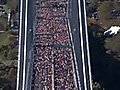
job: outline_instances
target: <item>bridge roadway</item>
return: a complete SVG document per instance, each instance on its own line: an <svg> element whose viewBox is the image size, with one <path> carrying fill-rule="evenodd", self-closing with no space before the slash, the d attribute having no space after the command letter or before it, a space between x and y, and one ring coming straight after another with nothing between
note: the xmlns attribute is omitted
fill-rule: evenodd
<svg viewBox="0 0 120 90"><path fill-rule="evenodd" d="M73 44L73 49L75 50L73 50L75 54L74 58L76 58L75 65L77 66L76 69L77 71L76 72L78 76L78 83L80 80L79 88L80 86L81 90L92 90L91 72L90 62L89 51L87 31L86 15L85 2L85 0L70 0L69 7L69 14L68 12L69 16L69 20L71 31L72 38Z"/></svg>
<svg viewBox="0 0 120 90"><path fill-rule="evenodd" d="M35 21L34 23L35 12L34 7L35 9L35 0L20 0L19 5L20 6L19 11L20 11L19 16L20 17L19 24L20 25L19 28L19 43L18 58L18 62L17 77L17 81L16 90L31 90L32 74L33 64L32 66L33 62L33 50L32 46L33 48L33 42L34 44L33 39L34 35L33 32L34 34L33 28L34 30Z"/></svg>
<svg viewBox="0 0 120 90"><path fill-rule="evenodd" d="M85 0L70 0L69 7L68 15L70 27L70 32L73 48L74 60L75 58L74 62L76 66L76 72L78 81L79 89L80 90L92 90L91 73L89 53L88 41L87 30L85 7ZM18 62L18 66L17 81L17 85L16 90L31 90L32 75L33 63L33 45L34 41L33 40L35 28L35 0L20 0L20 21L19 40L19 47Z"/></svg>

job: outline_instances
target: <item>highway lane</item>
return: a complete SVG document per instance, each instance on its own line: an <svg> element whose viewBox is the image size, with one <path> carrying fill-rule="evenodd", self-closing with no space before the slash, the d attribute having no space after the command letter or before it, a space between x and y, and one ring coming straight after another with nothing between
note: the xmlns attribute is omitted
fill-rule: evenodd
<svg viewBox="0 0 120 90"><path fill-rule="evenodd" d="M33 52L34 38L35 24L35 8L36 10L35 5L35 0L29 0L28 3L28 27L27 31L28 29L27 36L28 34L27 39L27 56L26 63L27 61L26 66L26 84L25 82L26 86L25 84L25 90L31 90L32 82L33 68Z"/></svg>
<svg viewBox="0 0 120 90"><path fill-rule="evenodd" d="M78 8L78 5L77 7L78 3L77 0L72 1L74 0L70 0L69 7L69 17L67 18L69 18L71 30L73 43L74 45L75 52L77 63L78 73L78 77L80 81L79 88L79 89L84 90L85 90L84 87L84 82L83 75L82 70L83 72L83 68L82 65L83 67L81 59L82 58L81 55L82 57L81 53L82 55L81 50L80 46L81 47L80 39L79 24Z"/></svg>
<svg viewBox="0 0 120 90"><path fill-rule="evenodd" d="M35 9L33 10L35 4L32 3L35 3L35 0L20 0L20 20L19 35L19 43L18 64L17 79L17 85L16 90L30 90L31 86L32 74L32 68L33 70L32 66L33 62L32 64L33 60L32 58L33 56L33 31L34 23Z"/></svg>
<svg viewBox="0 0 120 90"><path fill-rule="evenodd" d="M79 78L78 82L79 82L80 79L80 84L78 83L80 88L82 90L92 90L91 87L92 89L90 82L91 84L90 67L90 63L88 66L89 56L88 58L89 54L88 46L85 44L89 41L86 40L87 36L86 37L87 32L86 34L87 30L86 32L87 28L85 27L87 26L85 22L85 16L84 18L85 13L84 6L85 8L84 3L82 0L80 0L80 4L83 4L80 7L80 9L83 9L79 11L79 5L78 7L79 3L78 5L79 2L76 0L72 1L74 0L71 0L69 4L69 15L68 19L69 18L71 30L73 43L74 45L75 52L77 65L77 68L79 75L78 79ZM78 16L81 15L81 17Z"/></svg>

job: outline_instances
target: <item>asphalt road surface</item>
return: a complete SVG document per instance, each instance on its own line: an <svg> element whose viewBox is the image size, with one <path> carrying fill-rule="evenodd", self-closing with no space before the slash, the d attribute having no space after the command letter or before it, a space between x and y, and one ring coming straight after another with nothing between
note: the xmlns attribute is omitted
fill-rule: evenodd
<svg viewBox="0 0 120 90"><path fill-rule="evenodd" d="M22 4L22 8L21 12L23 14L19 16L21 17L22 15L21 22L21 34L18 35L21 36L21 40L19 41L20 43L20 53L19 55L20 59L19 57L20 62L19 62L20 64L18 68L19 68L18 72L19 71L17 79L18 78L20 78L16 80L18 81L17 84L17 90L23 90L23 74L25 74L24 81L25 80L24 88L25 86L24 90L30 90L31 86L32 78L32 72L33 66L32 68L33 64L32 66L33 62L33 38L34 34L33 31L35 24L34 26L35 22L34 24L35 16L35 0L28 0L28 4L27 11L28 15L27 17L27 21L25 21L26 7L26 0L20 0L21 6ZM26 51L26 59L25 68L24 65L24 52L25 42L26 42L26 46L27 46L26 49L27 53ZM27 22L27 37L26 41L25 40L25 22ZM25 69L25 73L23 71L24 67ZM20 31L19 32L20 34Z"/></svg>
<svg viewBox="0 0 120 90"><path fill-rule="evenodd" d="M26 73L25 78L26 76L25 81L26 79L25 84L25 89L23 90L31 90L32 77L33 73L32 75L33 71L33 50L34 40L33 36L34 38L35 24L35 8L36 10L35 5L35 0L28 0L28 21L27 36L27 52L26 67Z"/></svg>
<svg viewBox="0 0 120 90"><path fill-rule="evenodd" d="M70 0L69 7L69 14L68 12L69 17L68 17L70 22L70 26L72 35L72 39L73 41L76 59L77 65L78 75L77 80L80 80L80 85L78 82L79 90L86 90L85 87L85 82L87 86L87 90L90 90L90 80L89 75L88 58L88 52L86 44L86 30L84 12L83 0L80 0L81 6L81 14L82 18L80 20L79 16L78 5L78 0ZM34 40L35 22L35 0L28 0L28 4L27 11L28 15L27 17L27 21L25 21L26 0L23 0L22 7L23 7L22 10L21 31L20 52L19 57L20 55L20 67L18 67L19 69L18 89L16 90L23 90L22 88L23 86L23 74L25 74L25 78L24 76L25 81L24 86L25 86L24 90L32 90L31 89L32 78L33 64L33 50ZM24 45L26 41L26 57L25 69L25 73L23 72L24 58ZM84 37L83 38L84 57L84 62L82 60L82 56L81 41L81 37ZM27 22L27 37L25 42L25 40L25 22ZM81 35L80 28L80 21L82 24L82 36ZM84 67L82 67L85 66L85 71L86 74L84 75L83 69ZM83 64L83 63L86 64L84 65ZM75 61L74 62L75 64ZM84 78L85 77L87 78Z"/></svg>
<svg viewBox="0 0 120 90"><path fill-rule="evenodd" d="M86 39L86 31L84 30L88 30L86 28L85 21L84 10L83 6L84 8L84 4L83 0L80 0L81 10L81 12L79 12L78 7L79 9L78 4L78 0L70 0L69 7L69 18L68 16L70 23L71 31L72 35L75 52L77 64L77 67L79 75L78 77L80 81L80 86L78 82L79 88L80 89L81 87L81 90L86 90L85 88L85 84L86 82L87 90L91 90L90 83L89 70L90 67L88 65L88 52L86 42L87 42ZM81 41L81 37L83 38L83 42L84 54L84 62L82 61L82 50L81 43L82 45ZM84 67L85 65L85 77L87 78L84 78L83 65ZM81 34L80 35L81 31L80 33L80 28L81 26L82 28L82 36L80 36ZM81 13L81 18L79 17L79 13ZM80 23L81 21L82 25L80 26ZM86 64L84 65L83 64L83 63Z"/></svg>

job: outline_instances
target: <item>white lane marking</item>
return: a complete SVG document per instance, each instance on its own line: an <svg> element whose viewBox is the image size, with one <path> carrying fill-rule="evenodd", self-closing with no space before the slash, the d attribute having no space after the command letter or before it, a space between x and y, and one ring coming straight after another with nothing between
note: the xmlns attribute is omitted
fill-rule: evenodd
<svg viewBox="0 0 120 90"><path fill-rule="evenodd" d="M72 51L73 49L73 53L75 64L75 66L77 74L78 81L80 90L81 90L80 78L79 77L78 69L76 57L74 45L73 41L72 37L73 39L70 26L69 19L68 21L68 25L70 32L70 36L72 44L72 49L73 47ZM76 79L76 81L77 81L77 80ZM77 84L76 83L76 85L77 85Z"/></svg>
<svg viewBox="0 0 120 90"><path fill-rule="evenodd" d="M17 72L17 81L16 90L19 90L19 80L20 68L20 58L21 46L21 38L22 26L22 12L23 6L22 8L23 4L23 0L21 0L20 5L20 22L19 35L19 42L18 55L18 62L17 69L18 67Z"/></svg>
<svg viewBox="0 0 120 90"><path fill-rule="evenodd" d="M23 84L22 82L23 86L22 84L22 90L25 90L25 81L26 79L25 80L26 70L26 61L27 57L26 59L27 49L26 51L27 47L27 30L28 30L27 26L28 20L27 21L28 11L28 0L26 0L25 14L25 34L24 47L24 58L23 71Z"/></svg>
<svg viewBox="0 0 120 90"><path fill-rule="evenodd" d="M90 90L92 90L92 81L91 68L90 59L89 46L88 36L87 27L87 23L86 19L87 21L86 16L86 10L85 6L86 8L85 4L85 0L83 0L84 4L84 10L85 22L85 26L86 38L87 50L88 61L89 71L90 84Z"/></svg>
<svg viewBox="0 0 120 90"><path fill-rule="evenodd" d="M76 88L77 86L77 82L78 81L80 90L81 90L80 78L79 77L78 69L76 57L74 45L73 41L72 32L70 25L70 22L68 18L68 25L70 36L70 37L72 44L73 55L74 53L73 57L74 55L75 67L73 64L74 76L74 77ZM69 18L69 14L68 16L69 13L68 11L69 9L69 5L68 3L67 11L67 15ZM74 69L76 69L77 76L78 80L77 80L76 80L75 70ZM72 63L74 64L73 60ZM70 2L69 1L69 3L70 3Z"/></svg>
<svg viewBox="0 0 120 90"><path fill-rule="evenodd" d="M85 66L84 60L85 62L84 56L84 52L83 41L82 28L83 30L81 20L82 17L81 16L81 9L80 0L78 0L79 12L79 18L80 22L79 20L80 24L80 31L81 43L82 56L82 60L83 68L84 82L84 84L85 90L87 90L86 79Z"/></svg>
<svg viewBox="0 0 120 90"><path fill-rule="evenodd" d="M54 60L53 55L54 53L52 49L52 90L55 90L54 86L55 88L54 80L55 76L54 78Z"/></svg>

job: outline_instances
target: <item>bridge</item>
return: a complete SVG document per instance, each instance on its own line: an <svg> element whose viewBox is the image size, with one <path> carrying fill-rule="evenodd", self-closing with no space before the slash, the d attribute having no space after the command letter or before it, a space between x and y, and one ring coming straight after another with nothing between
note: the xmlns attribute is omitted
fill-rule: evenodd
<svg viewBox="0 0 120 90"><path fill-rule="evenodd" d="M68 9L67 13L68 17L68 22L70 38L72 43L72 47L74 59L75 71L76 71L77 83L79 90L92 90L92 79L91 72L90 59L89 50L88 35L86 17L86 13L85 0L70 0L68 4ZM33 59L33 48L35 31L35 23L36 25L35 18L35 4L36 4L35 0L20 0L20 15L19 13L20 19L19 38L19 43L18 60L18 64L17 79L17 83L16 90L31 90L32 83Z"/></svg>

